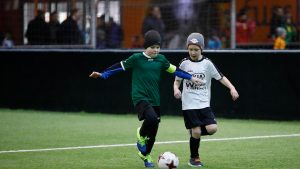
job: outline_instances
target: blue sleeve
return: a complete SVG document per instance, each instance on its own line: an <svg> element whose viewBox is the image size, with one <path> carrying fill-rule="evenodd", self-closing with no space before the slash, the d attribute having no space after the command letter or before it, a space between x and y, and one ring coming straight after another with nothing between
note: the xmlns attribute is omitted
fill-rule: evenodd
<svg viewBox="0 0 300 169"><path fill-rule="evenodd" d="M119 63L116 63L111 66L104 71L112 70L120 68L122 68L120 61Z"/></svg>
<svg viewBox="0 0 300 169"><path fill-rule="evenodd" d="M116 63L118 64L115 64L108 68L104 71L102 73L101 78L106 79L107 79L112 75L116 73L124 71L120 63Z"/></svg>
<svg viewBox="0 0 300 169"><path fill-rule="evenodd" d="M192 77L192 75L184 71L179 68L176 68L176 71L174 72L175 76L177 76L181 78L190 80Z"/></svg>

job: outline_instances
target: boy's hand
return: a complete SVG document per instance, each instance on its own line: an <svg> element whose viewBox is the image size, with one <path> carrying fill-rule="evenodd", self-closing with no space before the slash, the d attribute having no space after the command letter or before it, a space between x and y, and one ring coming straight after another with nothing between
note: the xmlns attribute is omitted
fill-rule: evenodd
<svg viewBox="0 0 300 169"><path fill-rule="evenodd" d="M234 88L230 90L230 95L231 93L232 98L234 101L238 99L239 97L239 95L235 88Z"/></svg>
<svg viewBox="0 0 300 169"><path fill-rule="evenodd" d="M192 77L191 80L192 82L198 85L205 83L200 79L195 77Z"/></svg>
<svg viewBox="0 0 300 169"><path fill-rule="evenodd" d="M178 89L174 89L174 96L176 99L180 99L181 97L181 91Z"/></svg>
<svg viewBox="0 0 300 169"><path fill-rule="evenodd" d="M102 76L102 74L98 72L92 72L89 76L89 77L94 78L98 78Z"/></svg>

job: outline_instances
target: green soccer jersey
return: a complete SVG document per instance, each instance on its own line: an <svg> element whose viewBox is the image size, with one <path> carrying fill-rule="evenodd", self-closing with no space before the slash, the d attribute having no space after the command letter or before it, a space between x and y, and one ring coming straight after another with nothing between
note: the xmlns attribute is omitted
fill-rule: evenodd
<svg viewBox="0 0 300 169"><path fill-rule="evenodd" d="M127 59L120 62L124 70L132 69L132 91L131 95L132 95L133 104L136 105L140 101L144 100L149 102L154 106L160 106L160 95L159 86L161 74L162 71L167 71L171 73L175 72L174 68L165 57L164 55L158 54L155 58L151 58L147 56L143 53L136 53L132 55Z"/></svg>

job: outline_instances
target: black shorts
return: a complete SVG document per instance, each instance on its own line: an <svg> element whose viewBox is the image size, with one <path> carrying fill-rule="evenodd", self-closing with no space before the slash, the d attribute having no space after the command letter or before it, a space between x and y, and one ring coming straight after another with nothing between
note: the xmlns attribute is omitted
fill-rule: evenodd
<svg viewBox="0 0 300 169"><path fill-rule="evenodd" d="M217 124L216 119L215 121L215 116L210 107L206 107L208 108L199 109L183 110L183 113L185 125L187 129L189 129L200 126L204 126L212 124Z"/></svg>
<svg viewBox="0 0 300 169"><path fill-rule="evenodd" d="M160 106L152 106L149 102L145 101L141 101L134 107L136 113L137 111L139 121L141 121L145 119L145 114L146 112L150 113L154 113L153 115L157 116L160 122Z"/></svg>

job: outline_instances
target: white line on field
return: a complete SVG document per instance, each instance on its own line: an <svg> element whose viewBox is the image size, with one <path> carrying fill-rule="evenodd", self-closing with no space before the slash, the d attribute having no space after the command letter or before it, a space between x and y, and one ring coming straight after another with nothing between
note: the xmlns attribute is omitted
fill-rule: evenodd
<svg viewBox="0 0 300 169"><path fill-rule="evenodd" d="M119 147L123 147L134 146L137 144L114 144L112 145L105 145L85 146L72 147L52 148L40 149L16 150L12 150L0 151L0 154L11 153L30 152L34 152L53 151L66 150L85 149L100 148ZM300 134L291 134L287 135L278 135L258 136L241 137L223 138L216 138L206 139L202 139L202 141L207 142L225 141L236 140L240 140L259 139L273 138L290 137L300 137ZM154 143L157 145L162 144L169 144L184 143L188 143L187 139L183 141L170 141L158 142Z"/></svg>

